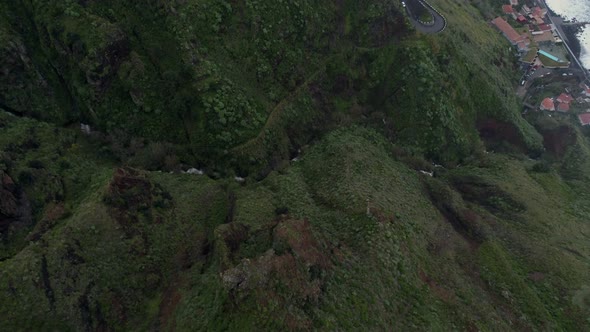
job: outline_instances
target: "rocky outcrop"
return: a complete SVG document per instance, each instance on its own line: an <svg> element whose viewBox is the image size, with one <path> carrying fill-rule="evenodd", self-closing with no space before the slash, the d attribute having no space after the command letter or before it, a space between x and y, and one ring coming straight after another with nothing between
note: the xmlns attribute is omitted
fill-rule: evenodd
<svg viewBox="0 0 590 332"><path fill-rule="evenodd" d="M144 173L136 169L124 167L117 169L109 186L109 195L123 198L127 198L123 201L113 202L115 204L135 205L147 200L149 200L149 195L151 191L151 184L146 177Z"/></svg>
<svg viewBox="0 0 590 332"><path fill-rule="evenodd" d="M172 206L172 197L160 186L151 182L145 172L129 167L123 167L116 170L115 173L103 198L103 202L110 207L113 217L129 231L132 224L136 223L142 220L153 220L159 223L160 217L155 213L154 208L167 208Z"/></svg>
<svg viewBox="0 0 590 332"><path fill-rule="evenodd" d="M109 86L111 82L116 76L118 70L121 63L127 59L130 53L130 47L128 38L121 30L114 26L109 28L108 33L106 33L104 43L96 50L85 58L82 67L85 73L87 83L95 89L96 97L100 97Z"/></svg>
<svg viewBox="0 0 590 332"><path fill-rule="evenodd" d="M326 274L331 268L332 264L327 250L317 238L313 235L310 223L306 220L285 219L279 221L274 229L272 247L258 257L251 259L244 259L236 266L225 271L221 275L222 280L235 306L251 296L255 297L258 305L272 311L274 316L281 317L290 330L308 329L312 326L310 316L305 309L308 304L317 303L321 296ZM299 304L286 310L290 303ZM248 234L243 234L243 238L248 238Z"/></svg>

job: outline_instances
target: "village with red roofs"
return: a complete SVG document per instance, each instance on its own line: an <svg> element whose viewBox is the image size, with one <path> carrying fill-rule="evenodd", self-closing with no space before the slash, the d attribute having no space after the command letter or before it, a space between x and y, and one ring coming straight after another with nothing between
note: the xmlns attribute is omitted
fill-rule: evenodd
<svg viewBox="0 0 590 332"><path fill-rule="evenodd" d="M563 25L584 25L588 22L565 21L548 10L543 0L506 0L506 4L502 5L498 12L500 14L489 23L512 45L513 52L518 58L522 73L516 93L522 98L525 111L544 112L549 116L567 116L576 117L581 126L590 126L590 82L588 72L582 65L568 45L568 40L563 29Z"/></svg>

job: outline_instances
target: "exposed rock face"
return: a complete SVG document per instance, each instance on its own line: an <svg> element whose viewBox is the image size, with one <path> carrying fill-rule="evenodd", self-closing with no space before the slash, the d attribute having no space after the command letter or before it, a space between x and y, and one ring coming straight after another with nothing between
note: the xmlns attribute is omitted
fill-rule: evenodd
<svg viewBox="0 0 590 332"><path fill-rule="evenodd" d="M24 194L18 188L10 176L4 172L0 170L0 233L4 234L5 233L27 224L31 222L30 208L27 200Z"/></svg>

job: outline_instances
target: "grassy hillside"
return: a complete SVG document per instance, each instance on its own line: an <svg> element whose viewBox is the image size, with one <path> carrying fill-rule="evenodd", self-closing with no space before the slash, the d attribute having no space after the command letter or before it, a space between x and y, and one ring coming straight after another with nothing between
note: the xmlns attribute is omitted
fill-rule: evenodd
<svg viewBox="0 0 590 332"><path fill-rule="evenodd" d="M537 113L523 118L512 86L515 61L506 43L480 16L491 3L432 0L450 24L443 34L423 35L414 31L397 1L286 2L201 0L131 3L116 1L53 1L19 0L0 2L0 98L0 331L221 330L588 330L590 311L590 206L590 132L581 129L574 118L549 118ZM80 123L90 124L90 133L80 131Z"/></svg>
<svg viewBox="0 0 590 332"><path fill-rule="evenodd" d="M588 193L562 179L557 172L537 173L530 170L534 162L493 153L455 170L438 169L435 179L408 168L396 148L375 131L354 127L335 131L305 153L303 158L283 171L271 173L264 181L241 186L227 180L211 180L204 176L167 174L122 168L113 171L108 166L96 174L86 196L78 201L71 213L60 216L38 235L1 263L2 317L9 317L9 329L187 329L351 329L364 328L469 329L581 328L587 316L588 232L587 216L590 211L581 204Z"/></svg>

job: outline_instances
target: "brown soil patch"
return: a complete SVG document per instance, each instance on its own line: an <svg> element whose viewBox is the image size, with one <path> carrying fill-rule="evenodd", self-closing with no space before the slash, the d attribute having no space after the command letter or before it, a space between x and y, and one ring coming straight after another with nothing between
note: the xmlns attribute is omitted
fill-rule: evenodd
<svg viewBox="0 0 590 332"><path fill-rule="evenodd" d="M526 152L526 146L521 135L515 125L511 123L501 121L493 119L485 119L477 122L477 128L482 138L488 147L493 148L500 142L507 142L518 148L521 152Z"/></svg>
<svg viewBox="0 0 590 332"><path fill-rule="evenodd" d="M221 275L224 284L230 295L231 303L237 311L244 300L254 298L258 306L265 314L291 330L309 330L312 326L311 313L305 311L313 304L317 304L322 293L326 272L331 268L330 249L326 247L314 236L311 225L308 220L297 220L285 218L278 221L273 233L273 248L268 250L263 254L253 259L244 259L235 267L225 270Z"/></svg>
<svg viewBox="0 0 590 332"><path fill-rule="evenodd" d="M309 221L305 220L290 220L279 223L275 230L275 239L279 241L284 241L288 244L295 256L299 258L309 266L317 265L323 268L328 268L330 264L327 256L323 253L320 245L313 235Z"/></svg>
<svg viewBox="0 0 590 332"><path fill-rule="evenodd" d="M159 320L160 330L165 331L174 331L175 327L174 314L176 309L182 298L181 294L178 290L180 286L178 281L171 284L166 290L163 295L159 310Z"/></svg>
<svg viewBox="0 0 590 332"><path fill-rule="evenodd" d="M545 279L545 275L543 273L539 272L536 272L529 274L528 278L535 282L537 282L541 281Z"/></svg>
<svg viewBox="0 0 590 332"><path fill-rule="evenodd" d="M576 143L576 136L574 131L570 126L563 125L556 128L547 130L542 130L540 131L543 136L543 143L546 150L552 154L558 157L563 157L568 147Z"/></svg>
<svg viewBox="0 0 590 332"><path fill-rule="evenodd" d="M419 270L419 275L420 279L426 284L427 284L432 293L437 297L443 301L447 303L456 303L457 299L455 294L452 290L448 290L444 288L431 278L422 270Z"/></svg>
<svg viewBox="0 0 590 332"><path fill-rule="evenodd" d="M27 237L27 241L38 241L41 237L41 236L54 227L59 220L63 218L66 214L66 210L63 202L49 203L44 210L43 215L40 221L36 224L34 229Z"/></svg>
<svg viewBox="0 0 590 332"><path fill-rule="evenodd" d="M106 192L103 197L103 203L107 206L110 217L120 225L127 239L132 239L137 246L133 248L133 252L142 255L147 252L149 246L149 242L145 234L141 229L143 223L160 223L164 222L164 211L174 208L174 203L171 195L161 186L157 183L152 183L148 177L146 172L128 167L124 167L116 170Z"/></svg>

